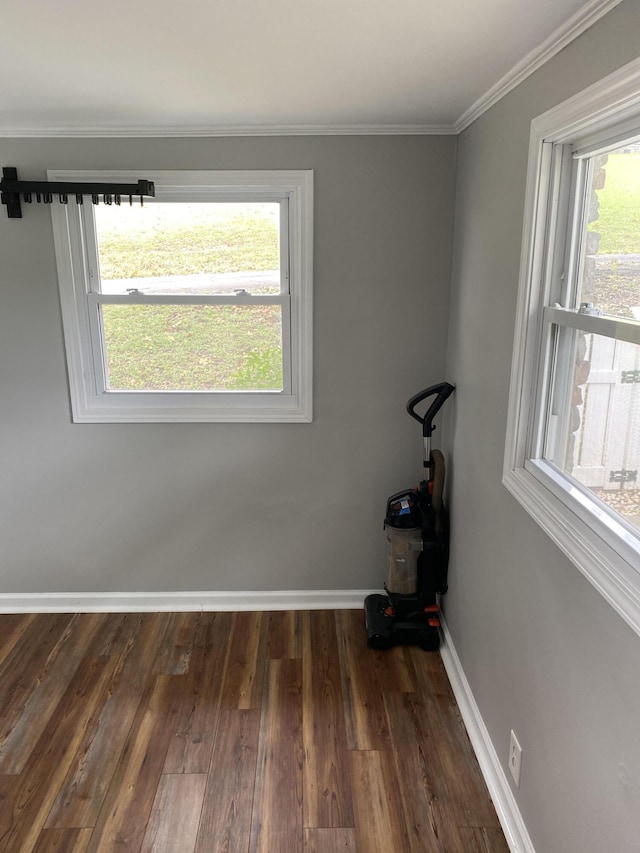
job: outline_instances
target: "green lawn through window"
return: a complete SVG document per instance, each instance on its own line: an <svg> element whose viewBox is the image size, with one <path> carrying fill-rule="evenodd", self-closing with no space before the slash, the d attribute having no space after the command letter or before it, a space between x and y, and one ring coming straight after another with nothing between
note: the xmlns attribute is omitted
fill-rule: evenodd
<svg viewBox="0 0 640 853"><path fill-rule="evenodd" d="M223 305L109 304L102 307L109 390L283 390L282 321L280 305ZM101 281L125 279L145 291L145 279L161 276L198 276L225 273L256 273L280 268L279 221L273 216L279 205L188 205L188 216L180 216L179 206L151 205L144 211L129 208L101 207L96 209ZM219 206L228 209L219 213Z"/></svg>

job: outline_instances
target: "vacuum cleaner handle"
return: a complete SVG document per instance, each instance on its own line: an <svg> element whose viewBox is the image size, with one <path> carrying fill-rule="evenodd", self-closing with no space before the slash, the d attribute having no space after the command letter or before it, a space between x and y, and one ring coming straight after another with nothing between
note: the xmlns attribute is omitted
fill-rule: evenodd
<svg viewBox="0 0 640 853"><path fill-rule="evenodd" d="M449 383L444 382L429 387L421 391L410 399L406 405L406 409L409 414L423 426L423 438L431 437L432 433L435 428L432 422L439 410L447 399L456 388ZM434 395L437 395L435 400L431 404L422 418L415 410L416 406L424 400Z"/></svg>

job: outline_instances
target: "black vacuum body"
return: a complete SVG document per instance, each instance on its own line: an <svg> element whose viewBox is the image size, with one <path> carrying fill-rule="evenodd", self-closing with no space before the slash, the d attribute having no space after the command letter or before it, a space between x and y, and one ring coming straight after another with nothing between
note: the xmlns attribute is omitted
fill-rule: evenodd
<svg viewBox="0 0 640 853"><path fill-rule="evenodd" d="M416 645L425 650L436 651L440 645L439 596L446 592L449 549L449 519L443 500L444 476L444 459L439 450L431 450L431 436L434 429L433 418L455 388L448 383L442 383L421 391L407 402L407 412L423 426L424 458L424 477L418 488L396 493L388 499L384 525L388 542L388 571L384 594L368 595L364 603L368 643L371 648L388 649L395 645ZM434 400L422 417L416 411L416 405L433 396Z"/></svg>

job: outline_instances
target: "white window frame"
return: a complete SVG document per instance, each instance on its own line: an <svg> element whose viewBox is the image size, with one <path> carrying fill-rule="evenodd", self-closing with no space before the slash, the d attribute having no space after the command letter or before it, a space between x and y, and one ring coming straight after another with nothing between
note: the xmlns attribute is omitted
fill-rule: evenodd
<svg viewBox="0 0 640 853"><path fill-rule="evenodd" d="M82 205L53 203L51 208L73 420L78 423L199 422L312 422L312 313L313 171L87 171L49 170L49 181L135 183L141 178L155 182L155 201L278 201L287 213L280 218L287 228L281 234L283 260L280 267L287 272L288 286L275 296L197 296L197 303L226 304L279 304L282 309L283 331L284 383L283 391L174 391L110 391L105 388L103 356L96 315L96 295L91 278L96 275L96 247L90 198ZM162 301L162 297L132 296L132 302L144 304Z"/></svg>
<svg viewBox="0 0 640 853"><path fill-rule="evenodd" d="M602 334L610 318L582 316L546 304L547 288L545 282L551 250L546 239L555 228L552 219L559 206L553 181L554 146L583 144L593 151L599 141L630 134L640 126L640 60L636 60L605 79L535 119L531 126L522 249L504 461L503 484L582 573L640 636L640 538L621 517L605 510L559 470L541 459L540 407L545 396L543 387L545 331L551 321ZM625 327L640 326L630 321ZM635 343L636 330L630 332Z"/></svg>

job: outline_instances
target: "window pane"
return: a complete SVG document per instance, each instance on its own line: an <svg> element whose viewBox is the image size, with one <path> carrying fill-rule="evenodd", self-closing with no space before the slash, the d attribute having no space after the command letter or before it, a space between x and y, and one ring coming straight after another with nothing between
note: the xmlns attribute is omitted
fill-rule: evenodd
<svg viewBox="0 0 640 853"><path fill-rule="evenodd" d="M585 261L578 302L591 302L606 313L629 318L640 319L640 143L632 143L608 154L592 158L591 176L587 199L588 219Z"/></svg>
<svg viewBox="0 0 640 853"><path fill-rule="evenodd" d="M602 336L569 329L561 329L556 364L546 457L640 530L640 346ZM562 369L570 359L571 370Z"/></svg>
<svg viewBox="0 0 640 853"><path fill-rule="evenodd" d="M134 288L146 294L231 294L245 291L251 294L280 293L280 204L276 202L232 203L160 203L138 205L99 205L94 207L102 293L122 294Z"/></svg>
<svg viewBox="0 0 640 853"><path fill-rule="evenodd" d="M281 309L279 305L258 306L238 305L182 305L137 304L133 305L102 305L102 314L107 370L107 389L114 391L186 391L283 390L283 361Z"/></svg>

